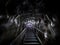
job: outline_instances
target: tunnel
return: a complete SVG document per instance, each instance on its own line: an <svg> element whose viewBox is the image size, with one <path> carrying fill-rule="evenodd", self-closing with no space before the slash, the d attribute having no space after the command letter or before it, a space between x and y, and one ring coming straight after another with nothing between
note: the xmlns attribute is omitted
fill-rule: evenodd
<svg viewBox="0 0 60 45"><path fill-rule="evenodd" d="M0 45L59 45L60 43L59 44L60 38L60 23L59 25L60 21L59 19L60 19L59 15L60 15L59 11L59 7L56 5L59 5L57 1L53 1L49 0L50 1L46 0L0 0Z"/></svg>

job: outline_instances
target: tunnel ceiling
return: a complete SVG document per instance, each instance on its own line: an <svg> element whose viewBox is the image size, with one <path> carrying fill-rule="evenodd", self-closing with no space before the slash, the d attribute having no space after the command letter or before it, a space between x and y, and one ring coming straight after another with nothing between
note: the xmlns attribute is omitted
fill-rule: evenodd
<svg viewBox="0 0 60 45"><path fill-rule="evenodd" d="M26 13L30 12L29 13L33 12L44 13L59 13L58 9L59 10L58 4L59 6L58 2L60 1L57 1L53 0L55 1L49 0L0 0L0 14L4 15L9 14L10 15L14 15L20 13L24 13L22 12Z"/></svg>

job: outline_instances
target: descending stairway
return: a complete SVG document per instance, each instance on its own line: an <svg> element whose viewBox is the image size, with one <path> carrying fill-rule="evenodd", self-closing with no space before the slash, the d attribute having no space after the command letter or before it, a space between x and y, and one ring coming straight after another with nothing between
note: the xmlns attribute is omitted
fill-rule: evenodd
<svg viewBox="0 0 60 45"><path fill-rule="evenodd" d="M40 45L39 41L38 40L32 30L27 30L24 38L24 42L23 45Z"/></svg>

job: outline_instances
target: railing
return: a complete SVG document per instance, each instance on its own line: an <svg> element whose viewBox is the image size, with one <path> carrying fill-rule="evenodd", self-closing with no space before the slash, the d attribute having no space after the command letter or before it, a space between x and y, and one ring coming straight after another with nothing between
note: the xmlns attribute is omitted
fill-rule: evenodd
<svg viewBox="0 0 60 45"><path fill-rule="evenodd" d="M18 40L22 41L20 40L22 40L25 33L26 32L26 28L24 28L24 29L13 41L9 44L12 45Z"/></svg>
<svg viewBox="0 0 60 45"><path fill-rule="evenodd" d="M47 41L49 37L50 39L54 39L55 36L55 32L54 32L53 28L51 28L50 30L47 30L47 31L45 30L47 34L45 34L45 32L42 31L41 29L35 27L36 30L36 36L39 41L41 43L41 45L44 45ZM43 37L42 38L40 34L42 34ZM50 35L48 31L50 31ZM45 37L45 36L47 36ZM39 35L40 35L40 36ZM50 37L51 37L51 38ZM43 39L42 39L43 38Z"/></svg>
<svg viewBox="0 0 60 45"><path fill-rule="evenodd" d="M36 36L39 41L41 44L42 45L43 45L43 43L41 39L38 35L38 31L39 32L43 34L45 32L43 32L39 29L35 27L36 31Z"/></svg>

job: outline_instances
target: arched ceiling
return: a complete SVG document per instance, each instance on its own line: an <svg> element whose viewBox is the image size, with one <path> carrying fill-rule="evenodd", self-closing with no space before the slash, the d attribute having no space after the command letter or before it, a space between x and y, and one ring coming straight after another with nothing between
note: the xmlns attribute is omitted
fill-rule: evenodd
<svg viewBox="0 0 60 45"><path fill-rule="evenodd" d="M0 0L0 14L4 15L9 14L10 15L14 15L18 13L21 13L26 12L24 13L28 12L38 12L41 13L39 12L43 13L41 12L46 13L59 13L58 9L59 11L58 4L59 6L58 1L46 0ZM37 11L35 11L35 10L36 10Z"/></svg>

